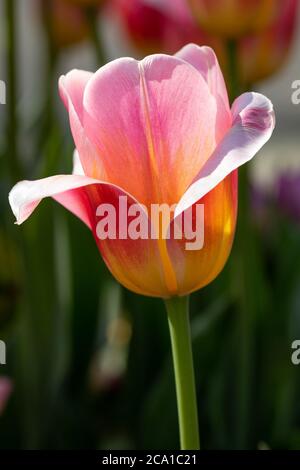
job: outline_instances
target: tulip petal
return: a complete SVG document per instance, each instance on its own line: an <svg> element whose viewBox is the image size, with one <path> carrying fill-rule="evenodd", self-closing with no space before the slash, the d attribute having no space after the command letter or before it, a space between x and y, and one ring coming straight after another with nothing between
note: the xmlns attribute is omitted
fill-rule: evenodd
<svg viewBox="0 0 300 470"><path fill-rule="evenodd" d="M267 98L260 94L256 93L245 93L235 100L232 107L232 116L233 124L231 129L227 133L214 152L200 171L195 180L182 197L177 206L175 213L175 217L199 200L210 191L229 174L243 164L252 159L255 155L268 140L271 136L275 125L275 118L272 104Z"/></svg>
<svg viewBox="0 0 300 470"><path fill-rule="evenodd" d="M139 205L134 199L127 195L127 215L132 208L140 213L139 220L141 224L147 228L147 238L132 238L132 233L123 238L117 235L115 239L108 238L101 241L95 232L94 235L101 254L106 264L111 272L120 283L129 289L137 293L149 296L160 297L168 297L172 294L170 282L164 263L158 241L150 237L151 231L151 223L144 206ZM116 219L119 220L124 217L124 212L119 206L120 197L125 194L122 190L118 189L111 185L100 185L98 187L101 194L97 196L103 201L108 202L115 208L116 215ZM130 231L131 224L136 218L128 215L128 224L124 223L123 227Z"/></svg>
<svg viewBox="0 0 300 470"><path fill-rule="evenodd" d="M140 207L136 200L116 186L84 176L72 175L59 175L35 181L23 181L18 183L9 194L9 202L19 224L23 223L31 214L43 198L50 196L82 220L92 231L99 249L109 269L119 282L129 289L144 295L161 297L165 294L166 298L170 293L157 240L149 238L143 239L133 239L126 235L126 238L100 240L97 234L98 217L96 212L100 204L109 204L115 208L117 221L119 221L119 201L121 196L126 197L127 203L126 210L133 205L138 208ZM143 208L141 210L144 222L149 228L150 222Z"/></svg>
<svg viewBox="0 0 300 470"><path fill-rule="evenodd" d="M16 222L19 226L31 215L43 198L48 197L59 198L59 194L66 194L66 199L62 197L60 202L69 210L82 220L91 229L91 223L89 219L89 215L86 207L77 204L72 199L70 191L79 189L85 186L97 183L98 181L84 176L76 175L57 175L50 177L33 181L22 181L16 184L9 193L9 202L12 210L16 218Z"/></svg>
<svg viewBox="0 0 300 470"><path fill-rule="evenodd" d="M193 218L193 229L195 232L195 239L191 240L184 236L181 240L175 240L173 234L176 219L172 222L170 232L172 237L168 241L168 251L176 275L178 287L178 295L186 295L204 287L214 280L224 267L230 253L235 231L237 212L237 170L235 170L189 209L195 214L196 204L203 204L204 210L204 222L200 219L195 223L196 217ZM203 245L199 249L196 245L197 240L200 235L201 230L203 230ZM181 215L184 221L186 212ZM192 247L187 248L187 244L192 244Z"/></svg>
<svg viewBox="0 0 300 470"><path fill-rule="evenodd" d="M101 163L101 159L96 150L88 138L84 130L84 116L83 99L84 91L88 83L93 76L93 73L80 70L73 70L66 75L59 78L59 87L60 95L69 113L70 126L79 157L85 174L96 179L107 180L105 172Z"/></svg>
<svg viewBox="0 0 300 470"><path fill-rule="evenodd" d="M215 134L217 107L214 99L209 93L207 84L201 75L191 66L177 57L158 55L154 55L145 58L140 64L140 71L145 100L145 105L149 122L148 124L151 144L158 164L158 178L162 180L159 190L162 195L161 200L170 204L177 202L210 155L216 145Z"/></svg>
<svg viewBox="0 0 300 470"><path fill-rule="evenodd" d="M188 44L178 51L175 57L179 57L192 65L200 72L207 84L212 94L215 98L217 102L217 109L218 111L216 129L216 140L218 144L231 125L231 115L229 101L226 87L223 75L218 62L215 52L210 47L204 46L201 47L195 44Z"/></svg>
<svg viewBox="0 0 300 470"><path fill-rule="evenodd" d="M101 68L88 83L84 95L84 106L85 110L84 125L89 139L97 148L110 181L126 190L142 203L148 205L152 202L165 202L170 204L177 202L215 147L216 102L210 94L204 78L189 64L178 58L162 55L152 55L140 62L126 58L118 59ZM159 179L164 183L158 184ZM128 178L128 174L135 177Z"/></svg>
<svg viewBox="0 0 300 470"><path fill-rule="evenodd" d="M75 149L73 153L73 165L72 174L75 175L84 175L84 172L77 149Z"/></svg>
<svg viewBox="0 0 300 470"><path fill-rule="evenodd" d="M61 97L67 109L72 108L82 126L83 120L83 96L85 88L88 82L92 77L93 73L86 71L76 69L71 71L66 75L61 76L59 80L59 89Z"/></svg>
<svg viewBox="0 0 300 470"><path fill-rule="evenodd" d="M147 142L144 129L140 106L140 82L138 66L138 61L130 58L121 58L107 64L96 72L86 88L84 96L84 106L85 110L84 125L86 134L92 143L96 147L111 182L125 189L142 203L150 203L151 193L151 173L149 163Z"/></svg>

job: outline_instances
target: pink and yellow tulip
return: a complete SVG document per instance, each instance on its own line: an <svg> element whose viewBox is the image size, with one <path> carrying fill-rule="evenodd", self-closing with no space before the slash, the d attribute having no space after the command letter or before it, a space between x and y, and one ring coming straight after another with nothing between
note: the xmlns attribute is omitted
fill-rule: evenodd
<svg viewBox="0 0 300 470"><path fill-rule="evenodd" d="M19 225L26 220L44 197L51 196L81 219L92 230L100 251L109 269L120 283L135 292L146 295L166 298L176 295L185 295L206 285L216 277L223 267L229 255L234 235L237 209L237 168L252 158L271 136L274 126L273 106L268 99L258 93L246 93L237 98L230 109L224 80L215 55L212 49L189 44L173 56L159 54L150 56L140 61L129 58L123 58L110 62L95 73L74 70L61 78L59 84L62 99L69 113L71 129L79 157L73 175L59 175L40 180L19 182L11 191L9 200ZM183 240L171 239L113 239L99 240L96 232L97 222L97 207L102 203L109 203L118 208L119 196L127 196L128 205L137 204L149 208L152 203L177 205L172 222L181 214L199 202L205 205L205 246L199 251L187 251Z"/></svg>
<svg viewBox="0 0 300 470"><path fill-rule="evenodd" d="M187 0L189 3L193 12L201 27L208 32L226 38L236 38L261 31L271 23L273 19L277 16L279 7L284 2L281 0Z"/></svg>

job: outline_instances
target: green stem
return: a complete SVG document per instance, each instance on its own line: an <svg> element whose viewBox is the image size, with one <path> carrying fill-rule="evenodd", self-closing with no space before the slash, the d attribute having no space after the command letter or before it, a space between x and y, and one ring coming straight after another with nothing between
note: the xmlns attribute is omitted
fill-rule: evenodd
<svg viewBox="0 0 300 470"><path fill-rule="evenodd" d="M228 69L229 81L228 85L229 89L230 101L232 102L242 93L243 89L241 82L240 74L239 69L240 71L238 56L238 42L234 39L230 39L227 43L228 65Z"/></svg>
<svg viewBox="0 0 300 470"><path fill-rule="evenodd" d="M92 43L93 43L98 64L99 67L105 64L106 60L105 54L103 49L102 40L98 28L98 14L99 8L91 7L86 8L86 16L90 31L90 35Z"/></svg>
<svg viewBox="0 0 300 470"><path fill-rule="evenodd" d="M18 156L18 148L17 144L18 140L18 129L17 106L17 78L18 74L16 69L17 65L16 46L16 31L17 29L15 24L16 10L15 0L6 0L5 8L6 6L7 30L7 79L8 83L7 102L8 117L7 130L7 151L10 156L7 158L9 166L10 176L14 181L20 180L22 173Z"/></svg>
<svg viewBox="0 0 300 470"><path fill-rule="evenodd" d="M43 6L44 10L44 23L46 35L48 52L47 57L47 66L45 69L45 89L44 93L45 99L42 106L41 115L39 118L40 123L36 140L36 148L34 158L34 164L38 161L41 151L51 139L51 134L56 124L54 109L53 95L54 85L56 86L56 69L58 58L58 51L55 45L54 38L53 25L51 19L51 5L49 2L45 2Z"/></svg>
<svg viewBox="0 0 300 470"><path fill-rule="evenodd" d="M236 288L239 311L237 318L237 338L240 350L237 360L237 371L236 378L237 382L236 421L236 440L235 444L238 449L243 449L249 446L250 432L250 420L251 392L253 371L252 365L254 317L260 309L256 301L257 283L257 273L259 269L256 265L256 258L255 235L251 222L249 187L249 167L245 165L239 169L239 211L235 247L237 272L236 270L234 280ZM238 42L230 39L227 44L229 63L229 86L231 102L245 91L245 85L241 80L238 56Z"/></svg>
<svg viewBox="0 0 300 470"><path fill-rule="evenodd" d="M165 303L168 315L170 333L171 339L176 388L179 424L181 449L184 450L196 450L200 448L199 438L198 419L195 382L190 329L188 307L189 302L187 297L177 297L166 300Z"/></svg>

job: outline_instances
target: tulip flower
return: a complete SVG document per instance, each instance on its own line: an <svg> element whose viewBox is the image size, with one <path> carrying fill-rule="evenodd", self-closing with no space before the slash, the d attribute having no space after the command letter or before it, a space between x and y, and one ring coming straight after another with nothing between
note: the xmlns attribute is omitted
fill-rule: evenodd
<svg viewBox="0 0 300 470"><path fill-rule="evenodd" d="M241 40L239 47L239 59L242 77L243 82L248 85L268 77L276 72L282 65L285 61L288 55L295 31L297 16L298 0L287 0L280 3L280 13L267 29L259 33Z"/></svg>
<svg viewBox="0 0 300 470"><path fill-rule="evenodd" d="M43 0L40 3L42 14L45 21L48 24L52 40L56 47L63 48L80 42L88 36L89 32L89 28L85 17L81 8L70 3L65 0L49 0L46 2Z"/></svg>
<svg viewBox="0 0 300 470"><path fill-rule="evenodd" d="M277 181L276 188L276 201L281 210L293 220L299 224L300 218L300 176L299 172L295 173L285 173L280 176Z"/></svg>
<svg viewBox="0 0 300 470"><path fill-rule="evenodd" d="M220 42L216 37L211 37L200 29L192 15L185 0L160 0L159 2L146 0L114 0L113 5L113 13L117 14L135 48L143 54L149 54L163 51L167 53L172 54L189 42L200 44L208 44L216 50L220 46Z"/></svg>
<svg viewBox="0 0 300 470"><path fill-rule="evenodd" d="M189 45L173 57L157 55L150 56L139 62L132 59L122 58L107 64L95 74L75 70L60 79L60 94L69 112L71 128L84 175L62 175L33 182L21 182L11 192L10 201L18 223L25 221L43 197L52 196L81 218L93 232L104 258L115 277L128 288L138 293L161 297L187 294L207 284L220 272L229 253L234 232L236 213L236 168L251 158L270 137L274 123L272 107L267 99L258 94L245 94L237 99L230 111L225 85L214 53L210 49ZM177 215L201 199L207 207L206 223L207 235L205 247L198 254L184 253L181 243L170 239L165 247L151 241L99 241L96 234L96 209L101 201L114 203L121 194L127 195L130 202L137 201L148 207L153 203L177 204Z"/></svg>
<svg viewBox="0 0 300 470"><path fill-rule="evenodd" d="M11 207L19 225L28 218L44 197L50 196L79 217L91 230L101 253L109 269L119 282L132 291L145 295L166 298L169 316L178 394L182 448L198 448L194 381L187 316L182 312L186 305L186 295L211 282L222 269L229 255L235 231L237 204L237 168L251 159L271 136L274 126L274 114L271 102L261 94L246 93L237 98L230 109L224 80L215 55L212 49L189 44L173 56L159 54L150 56L140 61L129 58L121 58L107 64L95 73L75 70L62 77L59 83L61 97L69 113L70 124L76 148L74 174L54 176L39 180L19 182L12 190L9 197ZM201 249L188 250L186 237L176 238L173 229L182 216L192 209L192 217L197 219L199 203L204 207L204 243ZM155 222L149 217L153 205L173 207L169 226ZM112 237L99 236L98 225L112 206L116 212L107 223L115 222L117 226ZM151 228L151 237L128 236L136 213L140 213L139 224Z"/></svg>
<svg viewBox="0 0 300 470"><path fill-rule="evenodd" d="M261 31L270 24L278 13L278 7L283 3L282 0L186 0L189 2L191 9L202 28L208 32L226 38L238 38L256 32Z"/></svg>

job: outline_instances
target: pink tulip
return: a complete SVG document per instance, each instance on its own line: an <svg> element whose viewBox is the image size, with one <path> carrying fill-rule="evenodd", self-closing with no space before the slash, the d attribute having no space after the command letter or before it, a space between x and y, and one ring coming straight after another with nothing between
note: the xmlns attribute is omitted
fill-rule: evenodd
<svg viewBox="0 0 300 470"><path fill-rule="evenodd" d="M153 55L139 61L129 58L123 58L110 62L95 73L73 70L60 79L60 94L69 114L71 128L80 161L76 163L76 174L55 176L35 181L21 181L11 191L9 200L19 225L26 220L44 197L51 196L76 215L91 229L107 266L120 283L137 293L151 296L164 297L187 294L204 286L214 279L221 270L229 255L235 230L237 203L237 168L252 158L269 139L274 127L274 116L272 104L268 99L258 93L246 93L237 98L230 109L224 80L215 55L212 49L189 44L173 56ZM100 240L97 234L97 207L102 203L109 203L118 208L121 196L127 196L128 206L143 204L146 209L153 203L177 204L171 224L175 223L180 215L200 201L205 207L205 242L203 248L195 251L188 251L183 240L163 237L160 229L158 239L143 239L121 238ZM148 224L152 222L141 207Z"/></svg>

